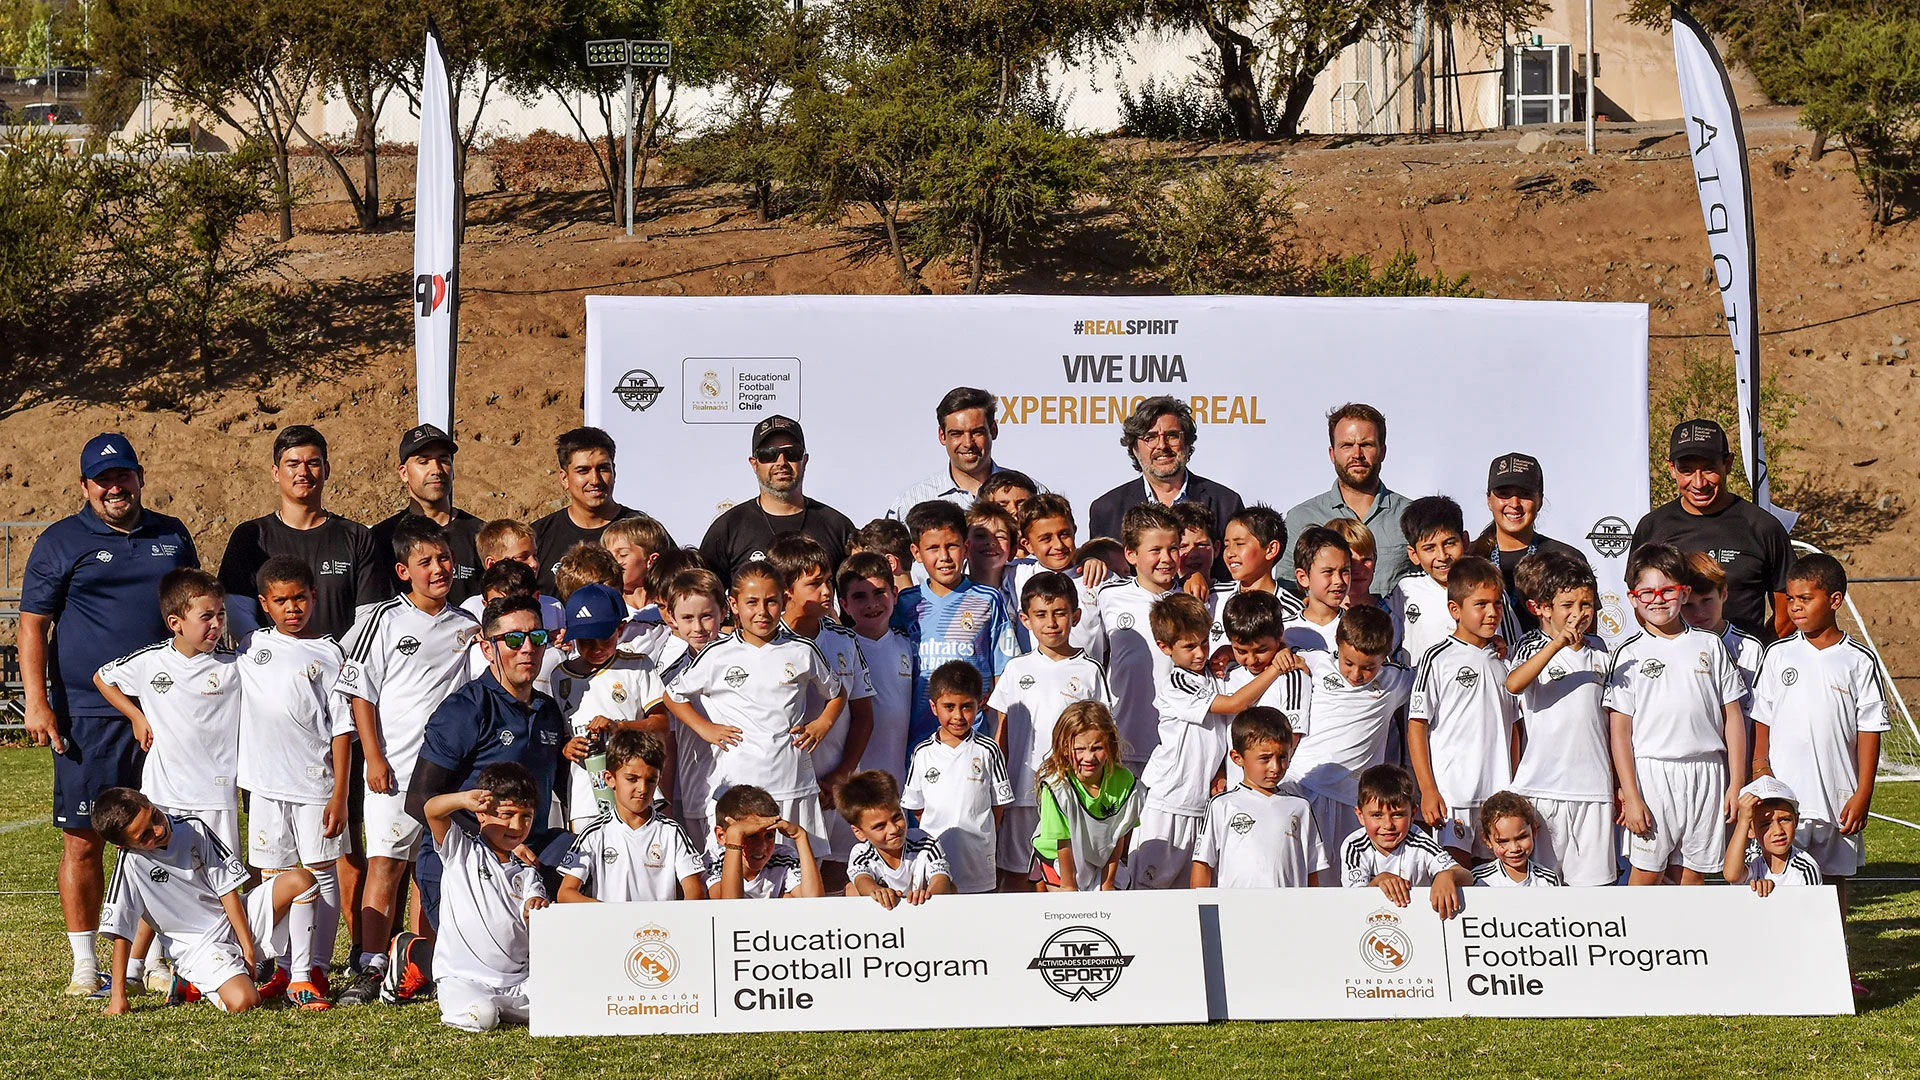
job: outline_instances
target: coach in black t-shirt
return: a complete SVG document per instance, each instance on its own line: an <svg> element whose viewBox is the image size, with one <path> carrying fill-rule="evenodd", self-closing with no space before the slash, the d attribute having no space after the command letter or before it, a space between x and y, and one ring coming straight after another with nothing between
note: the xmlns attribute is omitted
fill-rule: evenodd
<svg viewBox="0 0 1920 1080"><path fill-rule="evenodd" d="M554 572L563 556L579 543L598 544L608 524L637 512L614 501L615 473L615 442L605 431L595 427L581 427L562 434L556 442L556 453L569 503L560 509L533 522L540 589L549 596L555 592Z"/></svg>
<svg viewBox="0 0 1920 1080"><path fill-rule="evenodd" d="M776 415L762 420L752 431L750 464L760 485L757 498L737 504L714 520L700 545L700 553L709 568L730 584L732 572L752 559L763 558L777 536L799 531L821 543L834 567L843 559L855 526L840 512L803 494L807 457L801 425L786 416Z"/></svg>
<svg viewBox="0 0 1920 1080"><path fill-rule="evenodd" d="M453 506L454 457L458 447L451 436L435 425L423 424L410 429L401 438L399 448L399 477L408 496L407 507L371 527L378 553L386 554L392 550L394 534L403 520L414 515L424 516L441 526L450 544L454 564L450 601L458 605L478 591L482 564L477 551L477 536L483 525L481 518ZM396 556L387 560L388 595L399 595L408 591L394 570L400 560Z"/></svg>
<svg viewBox="0 0 1920 1080"><path fill-rule="evenodd" d="M352 625L357 606L386 600L393 559L391 552L379 553L368 527L326 511L322 506L325 484L330 472L325 439L316 428L296 424L281 431L274 441L272 474L281 499L278 511L240 524L231 535L220 563L219 577L228 594L229 631L238 640L268 621L258 605L255 575L268 558L278 555L296 555L313 568L318 591L308 629L338 641Z"/></svg>
<svg viewBox="0 0 1920 1080"><path fill-rule="evenodd" d="M1633 533L1633 547L1656 542L1671 544L1684 552L1705 551L1723 566L1728 579L1728 593L1723 611L1729 622L1769 643L1783 630L1785 575L1793 557L1787 531L1775 517L1726 489L1726 479L1732 468L1732 456L1725 430L1712 420L1696 419L1679 424L1671 434L1668 467L1680 493L1676 499L1656 508L1640 520Z"/></svg>

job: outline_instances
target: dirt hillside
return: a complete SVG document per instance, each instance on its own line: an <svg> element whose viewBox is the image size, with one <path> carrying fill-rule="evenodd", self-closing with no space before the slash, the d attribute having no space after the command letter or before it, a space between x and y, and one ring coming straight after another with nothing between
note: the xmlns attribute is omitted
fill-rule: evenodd
<svg viewBox="0 0 1920 1080"><path fill-rule="evenodd" d="M1391 252L1403 243L1497 297L1642 301L1651 304L1656 392L1689 347L1727 358L1685 142L1676 125L1606 125L1597 157L1586 157L1572 128L1544 151L1522 152L1512 132L1436 140L1368 138L1214 147L1205 152L1249 156L1298 189L1292 203L1308 243L1336 253ZM463 258L460 502L479 515L536 515L560 504L550 439L579 420L585 293L656 294L882 293L899 291L886 261L857 259L861 233L788 221L762 226L730 189L655 188L639 242L628 242L606 223L604 199L570 179L496 161L477 187L509 186L475 198ZM64 400L0 417L0 519L56 518L74 508L72 455L86 432L117 427L135 437L154 476L153 504L187 519L213 559L233 523L272 507L266 460L274 429L290 422L320 423L335 448L331 505L365 522L394 508L393 439L413 417L411 327L405 308L412 222L404 213L377 235L353 233L344 204L321 202L302 208L286 272L318 284L324 303L309 341L263 363L249 385L181 388L179 410L136 411L75 379ZM1858 575L1920 574L1914 546L1920 523L1902 511L1920 468L1920 430L1902 419L1919 389L1920 239L1910 224L1875 234L1844 153L1808 162L1808 138L1785 109L1749 113L1766 364L1803 403L1782 440L1798 447L1775 457L1782 503L1813 512ZM1069 292L1140 291L1110 222L1096 205L1068 241L992 283L997 291ZM1899 670L1920 673L1920 597L1911 585L1861 585L1855 596ZM406 198L411 161L399 159L386 194Z"/></svg>

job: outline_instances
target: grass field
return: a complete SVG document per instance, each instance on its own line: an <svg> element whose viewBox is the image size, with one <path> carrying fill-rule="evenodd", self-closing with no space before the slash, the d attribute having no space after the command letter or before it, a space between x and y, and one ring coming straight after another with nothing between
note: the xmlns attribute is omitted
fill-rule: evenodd
<svg viewBox="0 0 1920 1080"><path fill-rule="evenodd" d="M1830 1018L1676 1018L1553 1021L1473 1020L1326 1022L1033 1030L971 1030L868 1034L698 1036L645 1039L531 1039L523 1029L472 1037L441 1027L433 1006L369 1007L312 1015L278 1009L232 1019L205 1005L168 1009L138 997L130 1017L104 1018L98 1006L61 997L69 962L53 888L59 838L47 819L51 770L45 750L0 749L0 1073L29 1080L63 1077L345 1077L388 1071L404 1076L486 1077L634 1076L639 1077L930 1077L1193 1076L1393 1076L1411 1069L1423 1077L1588 1075L1910 1077L1920 1071L1920 883L1858 885L1848 937L1855 970L1873 992L1859 1016ZM1870 829L1870 876L1920 878L1920 833L1877 821ZM1920 784L1890 784L1879 790L1878 809L1909 820L1920 819ZM1288 937L1314 928L1278 929L1270 945L1283 978Z"/></svg>

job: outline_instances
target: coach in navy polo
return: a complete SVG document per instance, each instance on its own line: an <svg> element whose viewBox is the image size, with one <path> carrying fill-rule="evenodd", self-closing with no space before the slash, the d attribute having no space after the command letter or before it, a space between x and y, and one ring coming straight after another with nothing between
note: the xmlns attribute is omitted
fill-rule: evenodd
<svg viewBox="0 0 1920 1080"><path fill-rule="evenodd" d="M159 606L159 582L171 569L200 566L193 540L181 520L142 508L144 473L131 443L120 433L101 433L87 442L81 454L81 489L87 505L49 527L35 543L25 566L19 626L19 653L26 696L26 727L35 744L52 746L55 754L53 821L64 833L58 885L75 964L69 994L90 995L101 989L93 945L103 895L102 838L91 826L91 802L110 786L138 786L143 758L129 725L100 695L91 680L99 666L170 635Z"/></svg>
<svg viewBox="0 0 1920 1080"><path fill-rule="evenodd" d="M440 794L468 790L485 766L509 760L527 766L540 788L536 805L542 813L527 844L544 865L555 866L572 841L566 832L549 830L544 814L569 763L561 754L567 739L567 723L554 701L536 686L548 640L536 600L523 598L499 598L488 605L483 618L481 646L490 669L447 697L429 719L415 770L408 789L408 813L423 820L426 801ZM429 835L423 845L416 867L423 909L436 925L440 863Z"/></svg>

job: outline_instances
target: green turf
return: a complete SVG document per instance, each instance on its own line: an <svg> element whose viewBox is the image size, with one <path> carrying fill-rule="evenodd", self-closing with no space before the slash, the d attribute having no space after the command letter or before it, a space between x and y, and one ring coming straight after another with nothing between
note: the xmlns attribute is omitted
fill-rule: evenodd
<svg viewBox="0 0 1920 1080"><path fill-rule="evenodd" d="M1857 886L1849 939L1855 970L1874 993L1859 1016L1832 1018L1666 1018L1606 1020L1438 1020L849 1034L533 1039L520 1029L473 1037L443 1028L432 1006L366 1007L315 1015L277 1010L230 1018L206 1006L165 1009L139 997L130 1017L104 1018L98 1006L61 997L69 962L55 896L23 894L53 889L59 836L46 821L51 770L45 750L0 749L0 849L0 1076L32 1080L60 1077L348 1077L383 1071L406 1077L890 1077L1078 1077L1357 1076L1388 1079L1413 1069L1418 1077L1595 1075L1908 1077L1920 1070L1920 886L1899 884ZM1876 822L1870 831L1871 876L1920 877L1920 833ZM1879 790L1880 810L1920 821L1920 784L1889 784ZM1281 930L1269 945L1283 971L1288 933Z"/></svg>

